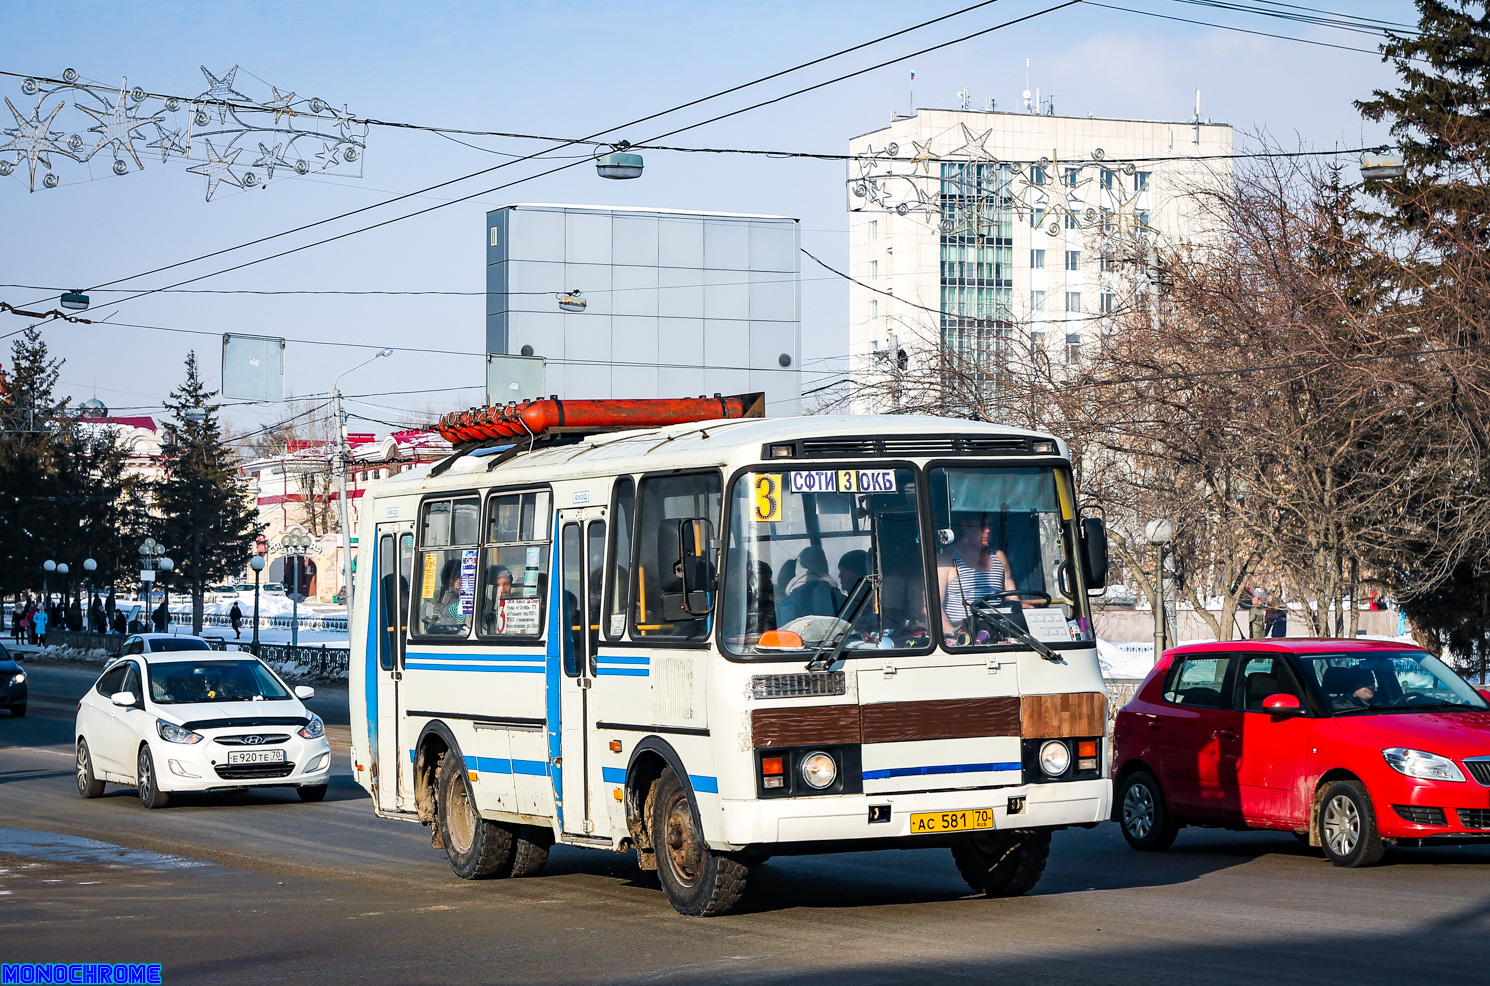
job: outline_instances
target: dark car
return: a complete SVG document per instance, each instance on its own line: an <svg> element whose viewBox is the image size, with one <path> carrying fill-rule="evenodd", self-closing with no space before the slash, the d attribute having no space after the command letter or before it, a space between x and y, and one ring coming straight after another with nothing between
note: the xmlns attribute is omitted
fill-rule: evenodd
<svg viewBox="0 0 1490 986"><path fill-rule="evenodd" d="M21 666L4 647L0 644L0 708L8 708L13 717L20 717L26 714L28 698L27 674Z"/></svg>

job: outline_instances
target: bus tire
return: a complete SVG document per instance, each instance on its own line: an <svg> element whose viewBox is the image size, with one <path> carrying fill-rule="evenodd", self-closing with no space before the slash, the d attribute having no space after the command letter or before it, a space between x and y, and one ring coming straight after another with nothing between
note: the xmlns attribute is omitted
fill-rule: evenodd
<svg viewBox="0 0 1490 986"><path fill-rule="evenodd" d="M961 875L973 890L991 897L1009 897L1022 895L1033 889L1043 874L1049 854L1051 835L1048 829L1034 830L1000 830L967 835L953 844L952 854Z"/></svg>
<svg viewBox="0 0 1490 986"><path fill-rule="evenodd" d="M546 864L553 841L553 832L530 826L517 826L513 835L514 844L511 876L515 878L536 876Z"/></svg>
<svg viewBox="0 0 1490 986"><path fill-rule="evenodd" d="M511 870L513 859L513 838L511 829L482 818L476 808L470 789L464 759L458 750L452 749L442 757L437 778L437 821L440 838L452 870L463 879L483 879L507 875Z"/></svg>
<svg viewBox="0 0 1490 986"><path fill-rule="evenodd" d="M672 768L663 769L656 783L651 821L651 836L657 863L658 878L665 894L676 911L686 916L714 916L727 913L737 905L745 890L749 869L737 859L711 850L704 839L698 810L690 793Z"/></svg>

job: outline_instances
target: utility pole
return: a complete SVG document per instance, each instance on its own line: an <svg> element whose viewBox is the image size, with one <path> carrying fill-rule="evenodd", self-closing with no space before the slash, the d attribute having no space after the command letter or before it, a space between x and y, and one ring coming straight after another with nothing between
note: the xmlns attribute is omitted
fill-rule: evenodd
<svg viewBox="0 0 1490 986"><path fill-rule="evenodd" d="M1173 526L1171 522L1157 518L1146 525L1145 536L1149 543L1156 547L1156 561L1153 598L1152 602L1154 618L1154 659L1156 666L1166 648L1167 637L1166 628L1166 613L1164 583L1164 562L1165 546L1173 537Z"/></svg>
<svg viewBox="0 0 1490 986"><path fill-rule="evenodd" d="M342 548L340 567L341 584L344 588L345 601L350 619L353 598L350 514L347 496L346 471L349 448L347 442L347 431L339 386L340 378L378 358L392 356L392 348L385 348L367 360L338 375L333 384L332 398L337 428L337 462L340 524Z"/></svg>

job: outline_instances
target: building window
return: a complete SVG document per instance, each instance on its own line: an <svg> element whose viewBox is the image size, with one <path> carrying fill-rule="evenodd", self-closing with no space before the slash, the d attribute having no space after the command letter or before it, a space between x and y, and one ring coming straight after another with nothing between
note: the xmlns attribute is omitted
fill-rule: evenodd
<svg viewBox="0 0 1490 986"><path fill-rule="evenodd" d="M1066 336L1066 360L1067 364L1072 365L1078 364L1080 360L1081 338L1080 333L1068 333Z"/></svg>
<svg viewBox="0 0 1490 986"><path fill-rule="evenodd" d="M1038 165L1031 165L1029 171L1029 179L1031 184L1038 185L1044 185L1046 182L1046 176L1045 167Z"/></svg>
<svg viewBox="0 0 1490 986"><path fill-rule="evenodd" d="M1044 311L1046 299L1046 291L1031 290L1030 295L1030 310L1033 312L1039 312Z"/></svg>
<svg viewBox="0 0 1490 986"><path fill-rule="evenodd" d="M1065 228L1069 230L1075 230L1079 228L1079 223L1078 218L1075 212L1067 212L1065 216Z"/></svg>
<svg viewBox="0 0 1490 986"><path fill-rule="evenodd" d="M869 239L872 241L876 241L878 239L879 225L877 220L871 220L868 224Z"/></svg>
<svg viewBox="0 0 1490 986"><path fill-rule="evenodd" d="M870 304L870 317L876 320L879 316L879 301L876 299L871 299Z"/></svg>
<svg viewBox="0 0 1490 986"><path fill-rule="evenodd" d="M1045 347L1045 332L1041 330L1033 330L1031 333L1031 343L1034 348L1039 349Z"/></svg>
<svg viewBox="0 0 1490 986"><path fill-rule="evenodd" d="M1100 185L1103 190L1110 191L1114 188L1115 172L1105 169L1100 172Z"/></svg>
<svg viewBox="0 0 1490 986"><path fill-rule="evenodd" d="M879 277L879 264L878 260L870 260L870 279L876 279Z"/></svg>
<svg viewBox="0 0 1490 986"><path fill-rule="evenodd" d="M1080 266L1081 256L1080 251L1072 250L1065 251L1065 269L1068 271L1080 271Z"/></svg>
<svg viewBox="0 0 1490 986"><path fill-rule="evenodd" d="M1079 183L1080 168L1067 168L1065 171L1065 184L1070 187L1076 187Z"/></svg>
<svg viewBox="0 0 1490 986"><path fill-rule="evenodd" d="M1150 213L1145 210L1136 212L1136 220L1140 229L1147 230L1150 228Z"/></svg>
<svg viewBox="0 0 1490 986"><path fill-rule="evenodd" d="M1134 187L1135 191L1144 191L1148 189L1149 185L1150 172L1144 171L1139 171L1134 173Z"/></svg>
<svg viewBox="0 0 1490 986"><path fill-rule="evenodd" d="M1038 229L1043 224L1046 210L1042 207L1032 209L1030 216L1030 225L1032 229Z"/></svg>
<svg viewBox="0 0 1490 986"><path fill-rule="evenodd" d="M1046 263L1046 251L1043 249L1031 249L1030 254L1030 267L1033 269L1045 269Z"/></svg>
<svg viewBox="0 0 1490 986"><path fill-rule="evenodd" d="M1100 304L1102 313L1111 315L1113 313L1115 305L1115 294L1108 292L1103 292L1100 297Z"/></svg>
<svg viewBox="0 0 1490 986"><path fill-rule="evenodd" d="M1066 312L1081 312L1081 292L1068 291L1065 295L1066 299Z"/></svg>

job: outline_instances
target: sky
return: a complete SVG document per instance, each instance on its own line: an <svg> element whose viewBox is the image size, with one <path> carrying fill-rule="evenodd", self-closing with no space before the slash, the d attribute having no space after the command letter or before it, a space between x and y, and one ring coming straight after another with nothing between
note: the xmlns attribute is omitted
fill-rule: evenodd
<svg viewBox="0 0 1490 986"><path fill-rule="evenodd" d="M285 336L288 392L315 396L384 345L396 351L344 377L353 430L386 434L392 425L483 402L485 211L514 202L555 202L773 214L801 219L803 247L842 270L848 261L843 162L648 151L641 180L601 180L587 161L547 177L531 177L573 159L575 148L557 151L553 161L522 162L301 233L152 275L136 275L484 170L554 144L488 137L459 137L474 148L428 131L371 127L358 178L320 172L244 190L222 183L207 202L205 176L185 171L196 162L142 157L143 169L115 176L107 150L87 164L54 158L58 187L29 189L25 166L0 179L0 301L51 308L60 289L93 287L120 279L131 292L218 271L335 234L335 241L195 282L193 289L472 292L464 295L288 295L159 293L104 308L127 294L93 289L94 325L50 322L41 329L53 353L65 359L60 390L77 401L96 396L118 414L156 414L195 349L210 385L217 385L221 332ZM927 28L645 124L605 130L968 6L966 2L457 2L112 3L4 0L0 4L0 71L57 77L68 67L97 84L195 96L236 64L235 89L256 102L293 91L362 117L460 129L639 141L1041 10L1060 1L1003 0ZM1283 144L1320 150L1382 143L1385 129L1361 120L1351 103L1395 82L1370 36L1208 8L1186 0L1113 0L1118 10L1082 3L667 138L676 145L844 153L850 136L878 129L911 107L910 72L917 106L953 107L965 87L972 106L1014 110L1028 78L1065 115L1188 121L1199 89L1203 117ZM831 379L847 350L847 283L803 258L803 387ZM1410 25L1417 18L1409 0L1312 0L1326 8ZM229 404L223 416L240 433L288 416L287 404ZM1349 51L1140 15L1139 10L1371 50ZM15 77L0 75L0 91L25 115L36 105ZM98 122L68 108L54 129L83 135ZM360 227L469 196L426 214L358 233ZM31 321L2 313L0 338ZM0 363L10 363L9 340L0 340ZM0 104L0 130L16 125Z"/></svg>

